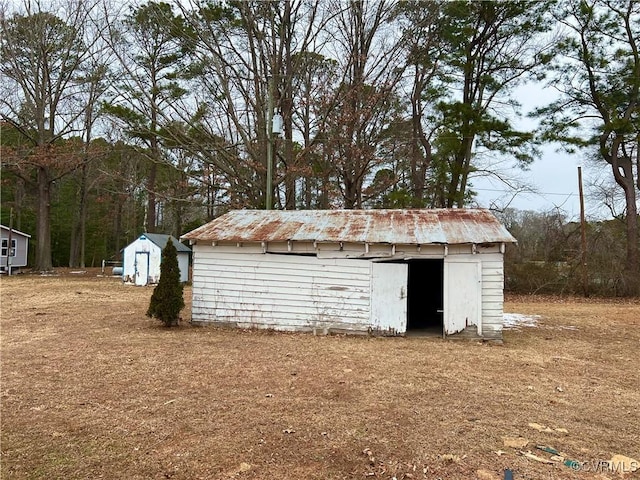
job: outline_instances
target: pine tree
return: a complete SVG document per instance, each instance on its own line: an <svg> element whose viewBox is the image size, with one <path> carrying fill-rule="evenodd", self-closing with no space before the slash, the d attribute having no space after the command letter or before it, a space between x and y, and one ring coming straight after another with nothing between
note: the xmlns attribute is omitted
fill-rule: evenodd
<svg viewBox="0 0 640 480"><path fill-rule="evenodd" d="M184 306L183 293L183 286L180 281L180 272L177 257L177 251L170 237L162 252L159 281L153 292L148 310L146 315L150 317L159 319L165 326L169 327L178 325L179 313Z"/></svg>

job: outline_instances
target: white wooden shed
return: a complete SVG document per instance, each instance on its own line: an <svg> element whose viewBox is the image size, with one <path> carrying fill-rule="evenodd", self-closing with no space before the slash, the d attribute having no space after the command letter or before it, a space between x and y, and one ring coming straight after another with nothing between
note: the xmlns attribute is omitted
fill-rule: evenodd
<svg viewBox="0 0 640 480"><path fill-rule="evenodd" d="M180 270L180 282L187 282L189 279L189 261L191 252L190 248L180 242L173 236L164 234L148 233L144 233L123 249L123 280L128 283L133 283L140 286L157 283L160 277L160 270L162 251L167 244L168 238L172 241L177 250L178 265Z"/></svg>
<svg viewBox="0 0 640 480"><path fill-rule="evenodd" d="M478 209L433 209L425 210L237 211L232 211L184 235L191 243L193 251L193 288L192 323L212 324L325 333L338 332L403 335L410 331L430 331L447 336L466 336L497 340L502 338L503 310L503 256L506 244L516 241L489 210Z"/></svg>
<svg viewBox="0 0 640 480"><path fill-rule="evenodd" d="M0 239L1 244L0 255L0 271L5 272L13 271L22 267L27 266L28 258L28 246L30 235L0 224Z"/></svg>

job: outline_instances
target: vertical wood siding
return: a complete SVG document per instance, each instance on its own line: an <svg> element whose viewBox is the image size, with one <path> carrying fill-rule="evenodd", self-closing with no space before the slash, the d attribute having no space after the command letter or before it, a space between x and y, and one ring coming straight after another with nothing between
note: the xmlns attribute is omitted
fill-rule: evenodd
<svg viewBox="0 0 640 480"><path fill-rule="evenodd" d="M233 253L227 248L220 249L204 245L194 245L192 321L196 323L214 322L242 327L272 328L279 330L316 331L322 333L333 331L367 332L370 314L370 262L361 260L333 259L322 259L312 256L278 254L244 253L241 246Z"/></svg>
<svg viewBox="0 0 640 480"><path fill-rule="evenodd" d="M502 339L503 315L503 295L504 279L503 256L501 253L485 253L481 254L482 262L482 307L483 337L490 339Z"/></svg>
<svg viewBox="0 0 640 480"><path fill-rule="evenodd" d="M480 261L481 267L481 306L482 338L493 340L502 340L503 314L503 288L504 282L503 255L499 251L499 247L493 248L485 248L483 253L471 254L467 254L449 255L445 261ZM471 325L474 326L464 335L473 337L475 335L475 325ZM455 297L456 291L448 292Z"/></svg>

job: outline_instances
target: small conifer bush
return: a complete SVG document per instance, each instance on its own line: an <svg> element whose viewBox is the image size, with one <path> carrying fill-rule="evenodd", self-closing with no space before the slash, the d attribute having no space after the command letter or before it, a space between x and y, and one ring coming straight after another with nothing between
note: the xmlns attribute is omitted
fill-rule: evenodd
<svg viewBox="0 0 640 480"><path fill-rule="evenodd" d="M159 281L153 292L148 310L146 316L159 319L165 326L169 327L178 325L179 313L185 306L183 296L183 286L180 281L180 272L178 264L176 247L174 245L170 237L162 252Z"/></svg>

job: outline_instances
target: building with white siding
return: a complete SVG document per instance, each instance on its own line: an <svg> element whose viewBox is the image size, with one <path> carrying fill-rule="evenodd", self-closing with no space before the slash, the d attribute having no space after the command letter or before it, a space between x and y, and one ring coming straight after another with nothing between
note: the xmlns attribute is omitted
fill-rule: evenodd
<svg viewBox="0 0 640 480"><path fill-rule="evenodd" d="M0 224L0 238L1 242L0 257L0 272L5 273L10 273L23 267L26 267L28 262L28 247L30 235Z"/></svg>
<svg viewBox="0 0 640 480"><path fill-rule="evenodd" d="M158 283L161 271L162 251L170 238L176 248L178 264L180 272L180 282L187 282L189 278L189 264L191 251L189 247L179 242L175 237L166 234L144 233L123 249L123 281L140 286Z"/></svg>
<svg viewBox="0 0 640 480"><path fill-rule="evenodd" d="M487 209L424 209L415 210L232 211L182 236L191 242L193 254L193 288L192 323L320 333L340 332L402 335L412 331L430 331L447 336L461 336L497 340L502 339L503 293L503 257L506 244L516 241Z"/></svg>

